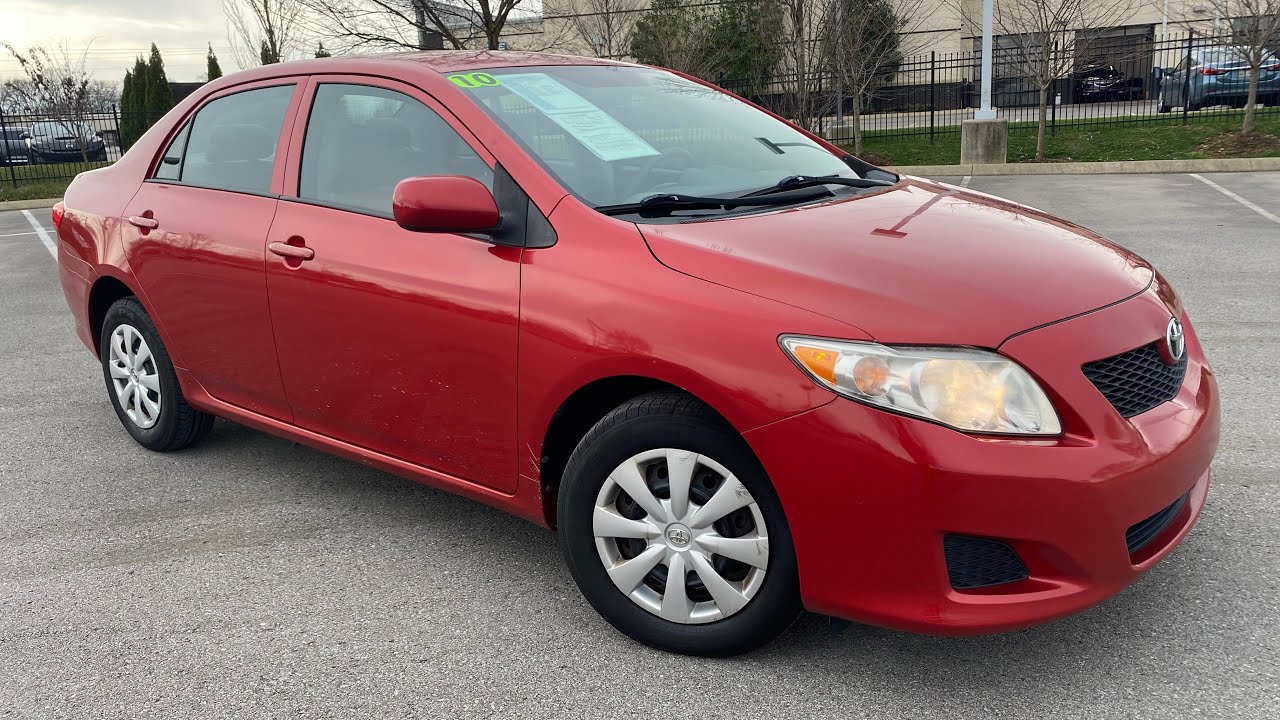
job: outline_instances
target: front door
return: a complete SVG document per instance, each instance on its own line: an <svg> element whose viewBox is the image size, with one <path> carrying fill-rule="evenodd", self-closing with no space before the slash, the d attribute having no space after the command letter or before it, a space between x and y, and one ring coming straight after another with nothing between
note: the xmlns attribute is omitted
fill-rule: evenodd
<svg viewBox="0 0 1280 720"><path fill-rule="evenodd" d="M416 90L391 82L331 77L313 80L297 170L296 197L282 199L270 232L267 279L273 325L283 379L296 424L315 432L508 492L515 491L516 351L521 251L458 235L404 231L390 218L393 186L402 178L425 175L469 175L493 188L492 166L441 115L433 101Z"/></svg>
<svg viewBox="0 0 1280 720"><path fill-rule="evenodd" d="M175 134L151 175L125 209L122 227L132 269L144 289L147 308L156 320L178 366L188 370L213 397L264 415L287 420L290 414L277 364L267 300L264 257L266 237L276 211L276 147L283 147L282 131L298 85L277 79L274 85L261 85L213 97Z"/></svg>

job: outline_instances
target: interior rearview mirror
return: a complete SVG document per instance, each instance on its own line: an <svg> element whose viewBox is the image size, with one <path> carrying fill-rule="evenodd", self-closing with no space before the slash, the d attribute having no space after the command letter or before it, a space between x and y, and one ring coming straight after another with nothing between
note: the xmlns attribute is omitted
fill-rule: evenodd
<svg viewBox="0 0 1280 720"><path fill-rule="evenodd" d="M398 225L407 230L422 232L443 232L460 233L489 231L500 224L500 215L493 195L486 186L474 178L462 176L425 176L407 178L397 183L393 193L393 216Z"/></svg>

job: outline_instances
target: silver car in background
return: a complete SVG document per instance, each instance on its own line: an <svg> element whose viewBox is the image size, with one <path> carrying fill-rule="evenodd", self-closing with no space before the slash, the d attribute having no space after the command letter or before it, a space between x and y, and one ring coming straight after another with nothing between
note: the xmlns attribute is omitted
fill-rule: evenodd
<svg viewBox="0 0 1280 720"><path fill-rule="evenodd" d="M1167 113L1174 107L1185 107L1189 112L1215 105L1242 107L1247 101L1251 73L1242 48L1231 46L1213 46L1194 49L1175 67L1166 69L1159 83L1158 108L1159 113ZM1260 71L1258 87L1258 103L1273 107L1280 99L1280 60L1272 53L1264 59Z"/></svg>

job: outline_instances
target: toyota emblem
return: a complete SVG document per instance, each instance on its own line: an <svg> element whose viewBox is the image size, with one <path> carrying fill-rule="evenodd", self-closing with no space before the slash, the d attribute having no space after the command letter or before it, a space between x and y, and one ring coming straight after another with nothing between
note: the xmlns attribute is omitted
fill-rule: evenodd
<svg viewBox="0 0 1280 720"><path fill-rule="evenodd" d="M1169 364L1177 363L1183 357L1185 350L1185 337L1183 328L1181 322L1177 317L1172 317L1168 324L1166 331L1166 346Z"/></svg>

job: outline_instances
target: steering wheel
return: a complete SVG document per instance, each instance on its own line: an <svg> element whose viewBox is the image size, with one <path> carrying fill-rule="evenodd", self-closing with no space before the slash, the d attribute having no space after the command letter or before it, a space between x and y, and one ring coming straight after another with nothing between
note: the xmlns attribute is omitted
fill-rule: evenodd
<svg viewBox="0 0 1280 720"><path fill-rule="evenodd" d="M660 151L659 154L648 157L640 162L640 167L636 174L634 179L620 195L627 196L635 195L644 190L651 190L659 186L659 183L642 188L642 184L653 170L673 160L680 160L683 165L682 169L693 163L694 159L689 151L681 147L670 147ZM671 183L663 183L660 185L667 186Z"/></svg>

